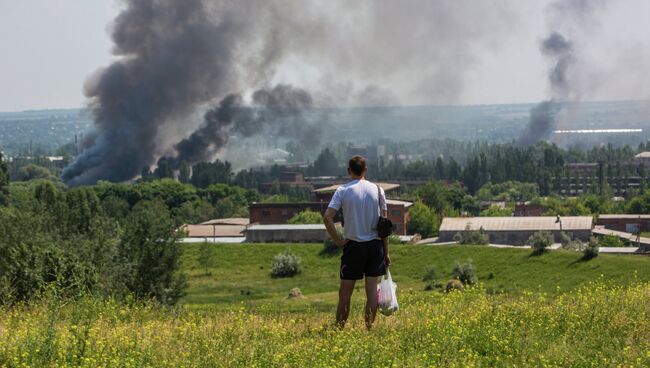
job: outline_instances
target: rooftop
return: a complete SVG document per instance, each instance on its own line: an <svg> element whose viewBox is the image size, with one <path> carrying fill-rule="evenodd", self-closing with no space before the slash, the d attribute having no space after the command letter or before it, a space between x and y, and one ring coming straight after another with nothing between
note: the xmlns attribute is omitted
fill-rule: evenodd
<svg viewBox="0 0 650 368"><path fill-rule="evenodd" d="M459 218L444 218L440 227L440 231L460 231L465 230L468 223L471 230L477 230L482 228L487 231L560 231L560 224L555 216L532 216L530 217L481 217ZM561 218L562 230L591 230L592 226L592 216L567 216Z"/></svg>
<svg viewBox="0 0 650 368"><path fill-rule="evenodd" d="M241 237L246 227L245 225L184 225L180 228L188 233L187 237L191 238L220 237Z"/></svg>
<svg viewBox="0 0 650 368"><path fill-rule="evenodd" d="M642 152L636 155L635 158L650 158L650 151L644 151L646 152Z"/></svg>
<svg viewBox="0 0 650 368"><path fill-rule="evenodd" d="M399 200L387 199L386 202L389 205L401 205L408 208L409 207L413 205L413 202Z"/></svg>
<svg viewBox="0 0 650 368"><path fill-rule="evenodd" d="M276 224L278 225L272 224L274 225L253 225L248 227L246 231L280 230L325 230L325 225L321 224Z"/></svg>
<svg viewBox="0 0 650 368"><path fill-rule="evenodd" d="M645 220L650 219L650 215L646 214L602 214L597 217L600 219L643 219Z"/></svg>
<svg viewBox="0 0 650 368"><path fill-rule="evenodd" d="M337 184L333 185L318 189L317 189L312 192L319 193L323 193L332 192L336 191L339 187L343 185L344 184ZM401 186L399 184L391 183L375 183L378 184L385 192L397 189Z"/></svg>
<svg viewBox="0 0 650 368"><path fill-rule="evenodd" d="M202 223L199 225L240 225L245 226L249 224L250 223L248 218L222 218L220 219L213 219Z"/></svg>

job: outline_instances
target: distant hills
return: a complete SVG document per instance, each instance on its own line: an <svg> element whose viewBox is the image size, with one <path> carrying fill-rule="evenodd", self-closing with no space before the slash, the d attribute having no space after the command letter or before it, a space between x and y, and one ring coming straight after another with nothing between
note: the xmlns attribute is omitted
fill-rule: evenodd
<svg viewBox="0 0 650 368"><path fill-rule="evenodd" d="M310 123L324 125L322 142L355 141L361 143L369 143L383 140L406 141L425 139L483 140L493 142L507 142L517 139L527 124L530 110L536 104L506 104L500 105L444 106L337 108L325 108L309 110L306 114ZM92 129L92 118L86 109L55 109L14 112L0 112L0 149L9 154L32 152L53 153L58 147L72 142ZM611 143L618 144L637 144L650 138L650 101L615 101L607 102L563 103L565 113L557 118L561 121L556 129L643 129L643 133L599 135L572 137L550 136L550 140L565 145Z"/></svg>

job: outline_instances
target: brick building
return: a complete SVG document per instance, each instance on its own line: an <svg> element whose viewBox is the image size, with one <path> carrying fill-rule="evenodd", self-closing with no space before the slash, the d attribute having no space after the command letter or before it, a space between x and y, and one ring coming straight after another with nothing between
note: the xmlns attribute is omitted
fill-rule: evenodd
<svg viewBox="0 0 650 368"><path fill-rule="evenodd" d="M295 215L308 209L315 212L323 214L327 208L329 202L330 201L295 203L252 203L249 207L250 224L286 224ZM387 199L388 217L393 223L396 235L406 235L408 224L410 220L408 209L412 206L411 202ZM342 221L340 211L334 221Z"/></svg>
<svg viewBox="0 0 650 368"><path fill-rule="evenodd" d="M606 229L636 234L640 232L646 232L650 231L650 215L628 214L603 214L598 217L597 224L605 227Z"/></svg>
<svg viewBox="0 0 650 368"><path fill-rule="evenodd" d="M545 210L544 206L538 204L522 203L517 203L515 206L514 216L518 217L529 216L541 216L544 214Z"/></svg>
<svg viewBox="0 0 650 368"><path fill-rule="evenodd" d="M328 203L322 202L296 202L294 203L253 203L249 205L249 218L251 224L285 224L295 215L308 209L315 212L323 214L327 208Z"/></svg>

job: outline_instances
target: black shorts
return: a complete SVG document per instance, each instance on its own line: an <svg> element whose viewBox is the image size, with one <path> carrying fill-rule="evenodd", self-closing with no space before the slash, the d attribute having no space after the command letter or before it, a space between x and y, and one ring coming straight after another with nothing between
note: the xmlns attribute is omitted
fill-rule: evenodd
<svg viewBox="0 0 650 368"><path fill-rule="evenodd" d="M341 257L340 278L344 280L359 280L364 278L364 274L367 277L377 277L385 274L385 270L383 241L378 239L365 242L358 242L349 240L343 250L343 254Z"/></svg>

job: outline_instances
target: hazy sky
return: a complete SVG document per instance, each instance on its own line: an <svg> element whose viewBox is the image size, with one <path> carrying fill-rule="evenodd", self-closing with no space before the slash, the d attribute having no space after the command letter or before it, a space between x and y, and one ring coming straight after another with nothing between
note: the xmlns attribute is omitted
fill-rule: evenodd
<svg viewBox="0 0 650 368"><path fill-rule="evenodd" d="M83 85L87 75L111 62L111 43L108 31L111 20L117 15L122 5L120 1L110 0L0 0L0 111L13 111L31 109L79 107L84 105ZM504 1L500 4L506 3L512 6L511 17L502 21L507 32L506 36L479 38L484 44L470 55L472 66L463 72L464 84L452 99L426 98L415 100L395 81L399 76L399 65L394 66L397 71L391 79L369 81L381 85L397 85L394 92L399 102L406 105L423 103L440 104L448 103L469 104L536 102L548 97L547 74L549 64L539 51L540 42L549 33L548 1ZM575 32L575 40L580 46L577 65L581 65L581 98L587 100L650 99L650 0L615 0L594 13L593 21L581 28L581 20L569 21L568 31ZM289 82L307 87L318 82L318 67L300 60L290 59L279 66L274 82ZM490 32L490 29L480 28L480 32ZM471 22L477 22L475 14Z"/></svg>

